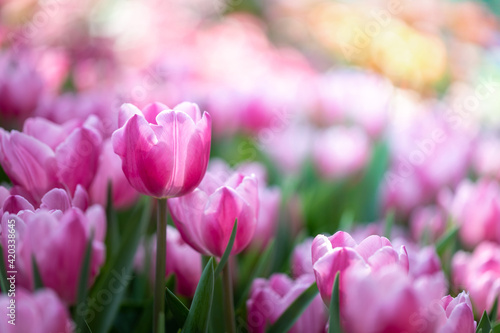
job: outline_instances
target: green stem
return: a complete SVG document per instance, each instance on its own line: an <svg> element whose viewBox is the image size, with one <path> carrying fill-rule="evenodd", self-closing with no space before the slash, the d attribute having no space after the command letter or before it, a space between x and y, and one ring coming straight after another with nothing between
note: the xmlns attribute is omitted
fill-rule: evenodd
<svg viewBox="0 0 500 333"><path fill-rule="evenodd" d="M155 286L154 293L154 314L153 329L155 333L159 331L160 316L165 312L165 283L166 261L166 238L167 216L167 199L165 198L158 199L157 237L156 260Z"/></svg>
<svg viewBox="0 0 500 333"><path fill-rule="evenodd" d="M230 333L236 333L235 317L232 282L230 266L230 259L226 264L222 271L223 290L224 298L224 305L226 316L225 315L226 325L226 331Z"/></svg>

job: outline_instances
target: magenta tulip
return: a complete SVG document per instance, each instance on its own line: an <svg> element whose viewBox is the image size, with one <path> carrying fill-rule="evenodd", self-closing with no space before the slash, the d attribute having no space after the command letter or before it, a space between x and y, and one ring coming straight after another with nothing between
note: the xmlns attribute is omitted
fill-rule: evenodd
<svg viewBox="0 0 500 333"><path fill-rule="evenodd" d="M408 271L408 256L404 245L397 251L387 238L373 235L368 237L358 244L354 240L347 232L339 231L332 236L328 237L321 235L316 236L312 245L312 260L314 272L320 293L326 304L329 304L333 287L334 278L337 272L342 272L352 265L358 264L368 268L370 270L377 270L384 266L396 264L400 266L406 271ZM341 273L340 288L342 294L345 278Z"/></svg>
<svg viewBox="0 0 500 333"><path fill-rule="evenodd" d="M445 324L439 328L438 333L474 333L476 330L476 323L474 320L474 315L472 309L472 305L470 301L469 296L466 292L462 292L454 298L449 295L442 298L441 302L446 314L447 319Z"/></svg>
<svg viewBox="0 0 500 333"><path fill-rule="evenodd" d="M9 225L13 225L15 231L17 255L15 265L18 272L17 280L19 285L31 290L33 285L32 255L35 258L44 286L55 290L61 299L68 304L73 304L76 299L76 293L85 251L89 238L93 232L89 285L92 283L104 261L105 255L104 241L106 229L106 221L104 211L100 206L95 205L87 208L88 199L82 188L78 188L72 201L63 189L55 189L46 194L42 199L42 207L34 212L32 207L24 198L17 196L10 196L4 203L0 239L3 247L7 249ZM5 261L8 253L4 253Z"/></svg>
<svg viewBox="0 0 500 333"><path fill-rule="evenodd" d="M434 332L445 319L441 301L445 291L440 280L433 276L426 276L415 280L409 276L404 268L399 265L388 265L377 271L373 271L362 265L353 265L344 272L344 301L341 305L341 314L345 332L354 333L371 333L404 332L411 333Z"/></svg>
<svg viewBox="0 0 500 333"><path fill-rule="evenodd" d="M46 192L55 187L63 187L73 194L79 184L86 188L90 185L94 177L101 148L101 134L94 126L97 120L92 116L83 124L72 121L60 126L42 118L30 118L24 123L23 132L13 131L9 133L0 128L0 163L13 184L23 190L23 194L29 197L30 201L38 204L40 199Z"/></svg>
<svg viewBox="0 0 500 333"><path fill-rule="evenodd" d="M273 274L268 281L261 278L254 280L247 303L247 320L249 331L255 333L263 333L269 325L273 324L294 301L303 292L315 281L313 275L305 275L294 281L284 274ZM324 331L328 316L326 308L318 295L309 305L288 332L295 333L305 332L320 333Z"/></svg>
<svg viewBox="0 0 500 333"><path fill-rule="evenodd" d="M484 241L492 241L500 243L500 186L497 181L484 179L480 179L477 183L473 183L468 180L461 182L457 189L454 197L449 206L450 213L460 227L460 236L465 245L472 247Z"/></svg>
<svg viewBox="0 0 500 333"><path fill-rule="evenodd" d="M211 140L211 117L206 111L202 114L196 104L184 102L171 109L160 103L149 104L142 111L130 103L122 105L119 116L119 123L122 127L114 132L112 136L113 149L121 158L123 171L129 182L138 192L158 198L167 198L181 196L191 192L201 181L208 165Z"/></svg>
<svg viewBox="0 0 500 333"><path fill-rule="evenodd" d="M455 254L452 261L452 276L455 287L464 288L469 292L477 314L481 315L484 310L489 312L492 308L496 298L500 298L500 245L489 242L483 242L476 248L472 254L461 251ZM500 308L497 314L500 315Z"/></svg>
<svg viewBox="0 0 500 333"><path fill-rule="evenodd" d="M42 333L68 333L73 332L73 325L71 321L69 313L65 306L53 291L49 289L43 289L32 294L21 288L15 290L15 297L9 297L5 294L0 295L0 307L2 315L2 319L0 322L0 332L7 333L19 333L23 332ZM11 310L14 305L14 316L10 317ZM12 318L16 318L11 322Z"/></svg>
<svg viewBox="0 0 500 333"><path fill-rule="evenodd" d="M221 257L227 245L236 219L238 220L238 229L231 254L236 254L242 251L252 240L257 222L259 205L257 180L254 175L247 176L236 172L230 175L225 175L218 173L212 174L211 167L200 184L193 192L182 197L170 199L168 203L173 220L183 239L196 250L203 254Z"/></svg>

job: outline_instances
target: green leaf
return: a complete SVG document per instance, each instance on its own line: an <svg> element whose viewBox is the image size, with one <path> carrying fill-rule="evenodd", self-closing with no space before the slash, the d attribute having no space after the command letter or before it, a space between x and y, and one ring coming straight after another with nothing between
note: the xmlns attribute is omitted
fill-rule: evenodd
<svg viewBox="0 0 500 333"><path fill-rule="evenodd" d="M108 260L114 256L117 252L119 248L120 240L119 230L118 225L118 220L116 212L113 207L112 190L112 183L109 181L107 189L107 204L106 209L107 225L105 242L106 248L106 256Z"/></svg>
<svg viewBox="0 0 500 333"><path fill-rule="evenodd" d="M214 291L214 283L215 279L214 274L214 261L211 257L204 269L202 274L194 296L190 310L183 329L184 332L208 332L210 314L211 310Z"/></svg>
<svg viewBox="0 0 500 333"><path fill-rule="evenodd" d="M225 250L217 266L214 274L217 276L221 273L229 257L232 250L236 235L237 231L237 228L238 222L236 218L235 221L229 241Z"/></svg>
<svg viewBox="0 0 500 333"><path fill-rule="evenodd" d="M296 321L300 316L307 308L312 301L318 293L318 289L315 281L314 283L303 292L285 311L271 327L268 331L268 333L285 333L289 331Z"/></svg>
<svg viewBox="0 0 500 333"><path fill-rule="evenodd" d="M491 326L488 315L486 311L484 311L482 316L477 326L476 332L479 333L481 329L482 331L483 332L490 332Z"/></svg>
<svg viewBox="0 0 500 333"><path fill-rule="evenodd" d="M33 271L34 287L35 290L42 289L44 288L43 281L40 273L39 268L34 255L32 255L32 267Z"/></svg>
<svg viewBox="0 0 500 333"><path fill-rule="evenodd" d="M493 305L489 313L489 318L491 323L493 323L496 321L498 312L498 304L500 295L497 295L497 296Z"/></svg>
<svg viewBox="0 0 500 333"><path fill-rule="evenodd" d="M2 245L0 245L0 288L2 293L7 293L9 289L9 287L7 281L7 275L6 268L4 260L3 249Z"/></svg>
<svg viewBox="0 0 500 333"><path fill-rule="evenodd" d="M90 272L90 266L92 249L92 245L94 236L93 231L86 245L85 253L80 272L77 290L77 304L79 309L84 311L77 311L75 320L77 327L80 331L92 331L89 327L82 314L86 312L86 305L85 300L88 294L88 284ZM37 267L33 257L34 268Z"/></svg>
<svg viewBox="0 0 500 333"><path fill-rule="evenodd" d="M172 313L176 322L177 322L180 327L183 327L187 318L189 313L189 309L182 303L170 289L166 288L166 295L165 299L166 303L166 309L170 310Z"/></svg>
<svg viewBox="0 0 500 333"><path fill-rule="evenodd" d="M152 331L153 311L153 295L146 300L146 301L142 308L144 310L143 311L140 318L138 319L138 323L135 328L133 332L136 333L142 333Z"/></svg>
<svg viewBox="0 0 500 333"><path fill-rule="evenodd" d="M340 322L340 298L339 288L340 272L337 272L334 282L330 303L329 312L330 317L329 324L329 333L342 333L342 330Z"/></svg>
<svg viewBox="0 0 500 333"><path fill-rule="evenodd" d="M347 210L342 214L339 225L339 230L349 231L352 227L354 222L354 215L352 211L351 210ZM333 231L332 235L334 233Z"/></svg>
<svg viewBox="0 0 500 333"><path fill-rule="evenodd" d="M442 256L446 250L456 239L457 234L459 229L457 228L459 227L454 227L451 229L436 242L436 251L439 256L442 257Z"/></svg>
<svg viewBox="0 0 500 333"><path fill-rule="evenodd" d="M392 228L394 224L395 214L394 210L391 209L387 214L386 217L385 225L384 230L384 236L389 239L391 238L391 236Z"/></svg>
<svg viewBox="0 0 500 333"><path fill-rule="evenodd" d="M92 320L88 320L89 324L93 331L98 332L108 332L118 311L120 304L131 278L130 274L132 268L133 260L141 239L145 233L151 214L150 201L148 197L143 197L141 203L143 207L142 214L137 223L128 223L121 238L120 247L116 254L105 264L99 277L92 289L89 296L90 300L98 303L97 305L101 311L94 311L89 314ZM99 301L104 293L108 294L111 298L106 300L106 304L100 304Z"/></svg>
<svg viewBox="0 0 500 333"><path fill-rule="evenodd" d="M497 323L492 326L491 332L494 333L500 333L500 322Z"/></svg>

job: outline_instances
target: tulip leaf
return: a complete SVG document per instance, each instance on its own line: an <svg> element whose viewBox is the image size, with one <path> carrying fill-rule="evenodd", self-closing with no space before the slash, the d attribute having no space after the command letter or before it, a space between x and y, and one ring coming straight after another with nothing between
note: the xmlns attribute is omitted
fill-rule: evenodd
<svg viewBox="0 0 500 333"><path fill-rule="evenodd" d="M138 219L138 223L128 223L121 238L119 249L115 255L105 264L89 295L90 299L99 303L102 294L106 293L110 299L106 299L106 304L97 304L103 311L93 311L89 324L93 331L98 332L108 332L119 309L120 304L131 278L131 271L135 254L139 245L140 241L146 230L150 219L151 213L150 201L148 197L144 197L141 202L142 212L140 218L134 217Z"/></svg>
<svg viewBox="0 0 500 333"><path fill-rule="evenodd" d="M442 256L448 247L456 238L458 231L458 227L455 227L451 229L436 242L436 251L439 256L442 257Z"/></svg>
<svg viewBox="0 0 500 333"><path fill-rule="evenodd" d="M83 314L87 311L86 307L87 305L85 301L87 297L88 293L88 284L90 272L90 266L92 251L92 245L94 236L93 231L87 242L85 250L84 257L81 268L78 282L77 297L77 308L75 321L79 331L91 331L90 327L88 327L88 323L85 322ZM36 264L33 256L33 266L35 270ZM86 324L84 327L84 323Z"/></svg>
<svg viewBox="0 0 500 333"><path fill-rule="evenodd" d="M489 319L491 323L494 323L496 321L498 312L498 304L500 296L498 294L493 305L489 313Z"/></svg>
<svg viewBox="0 0 500 333"><path fill-rule="evenodd" d="M170 310L172 313L176 322L177 322L180 327L183 327L187 318L189 313L189 309L182 303L170 289L166 288L166 295L165 299L166 303L166 309Z"/></svg>
<svg viewBox="0 0 500 333"><path fill-rule="evenodd" d="M145 301L143 306L142 307L143 311L141 317L137 320L138 323L135 328L133 332L135 333L139 333L148 332L152 330L151 328L153 319L153 296L151 296Z"/></svg>
<svg viewBox="0 0 500 333"><path fill-rule="evenodd" d="M2 293L7 293L9 289L7 281L7 274L4 260L3 249L2 245L0 245L0 288Z"/></svg>
<svg viewBox="0 0 500 333"><path fill-rule="evenodd" d="M480 320L477 326L476 332L479 333L480 331L489 333L491 329L491 324L488 315L489 314L485 311L484 311Z"/></svg>
<svg viewBox="0 0 500 333"><path fill-rule="evenodd" d="M340 322L340 295L339 290L340 276L340 272L337 272L334 282L330 303L329 312L330 319L329 322L329 328L328 333L342 333L342 330Z"/></svg>
<svg viewBox="0 0 500 333"><path fill-rule="evenodd" d="M214 271L214 261L211 257L204 269L197 287L194 296L190 310L183 328L183 332L208 332L209 324L210 320L209 320L211 311L214 292L214 284L215 280Z"/></svg>
<svg viewBox="0 0 500 333"><path fill-rule="evenodd" d="M216 268L215 273L214 273L216 277L221 273L224 267L225 266L230 255L233 247L237 231L237 228L238 222L236 218L235 221L232 231L231 235L226 248Z"/></svg>
<svg viewBox="0 0 500 333"><path fill-rule="evenodd" d="M35 290L42 289L44 288L43 281L40 273L39 268L34 255L32 255L32 265L34 284L34 288Z"/></svg>
<svg viewBox="0 0 500 333"><path fill-rule="evenodd" d="M109 181L107 189L107 202L106 211L107 223L105 243L106 247L106 256L108 260L114 256L118 250L120 239L117 216L113 206L112 187L112 183Z"/></svg>
<svg viewBox="0 0 500 333"><path fill-rule="evenodd" d="M500 333L500 322L497 323L493 325L491 331L489 332L496 333Z"/></svg>
<svg viewBox="0 0 500 333"><path fill-rule="evenodd" d="M285 333L289 331L292 327L296 321L307 308L319 292L315 281L288 307L278 319L270 328L267 332L270 333Z"/></svg>

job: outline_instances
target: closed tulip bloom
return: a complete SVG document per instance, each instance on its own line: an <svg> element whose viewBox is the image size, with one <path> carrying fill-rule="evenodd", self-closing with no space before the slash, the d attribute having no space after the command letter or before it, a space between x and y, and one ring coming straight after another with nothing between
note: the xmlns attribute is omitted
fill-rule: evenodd
<svg viewBox="0 0 500 333"><path fill-rule="evenodd" d="M261 279L261 278L254 280L247 303L247 311L248 315L247 320L249 331L253 333L264 333L268 326L276 322L283 313L314 281L313 275L305 275L294 281L284 274L274 274L269 280ZM308 306L288 332L295 333L305 332L320 333L324 331L328 316L326 308L318 295Z"/></svg>
<svg viewBox="0 0 500 333"><path fill-rule="evenodd" d="M168 203L173 220L183 239L196 250L203 254L221 257L228 243L236 218L238 222L237 233L231 254L236 254L243 251L253 238L257 221L259 205L257 180L254 175L246 176L237 172L223 177L219 174L213 175L209 169L200 185L193 192L181 197L170 199Z"/></svg>
<svg viewBox="0 0 500 333"><path fill-rule="evenodd" d="M460 227L459 233L462 241L470 248L484 241L492 241L500 243L500 186L497 181L485 179L480 179L477 183L473 183L468 180L464 180L458 187L449 207L450 213Z"/></svg>
<svg viewBox="0 0 500 333"><path fill-rule="evenodd" d="M368 237L358 244L347 232L339 231L332 236L328 237L321 235L316 236L311 247L313 269L321 296L326 304L330 303L331 294L336 273L345 271L349 267L354 264L358 264L365 267L370 270L377 270L387 265L399 265L407 272L409 268L408 263L408 256L404 245L398 250L395 249L387 238L374 235ZM345 277L341 273L340 287L342 293Z"/></svg>
<svg viewBox="0 0 500 333"><path fill-rule="evenodd" d="M452 261L452 279L456 287L466 289L469 293L477 315L481 315L483 311L490 311L496 299L500 297L500 245L490 242L483 242L476 248L472 254L461 251L455 254ZM500 315L500 309L497 314Z"/></svg>
<svg viewBox="0 0 500 333"><path fill-rule="evenodd" d="M15 290L15 325L8 323L12 319L9 317L12 298L3 293L0 297L0 305L3 320L0 321L0 332L7 333L32 332L33 333L69 333L73 331L72 324L69 313L65 306L53 291L49 289L43 289L32 294L25 289L19 288Z"/></svg>
<svg viewBox="0 0 500 333"><path fill-rule="evenodd" d="M142 111L130 103L122 105L119 115L119 129L114 132L112 136L113 149L120 157L122 161L122 169L129 182L138 192L158 198L167 198L185 195L193 190L201 181L208 165L211 140L211 117L206 111L202 115L197 105L192 103L184 102L171 109L160 103L149 104Z"/></svg>
<svg viewBox="0 0 500 333"><path fill-rule="evenodd" d="M344 301L341 305L341 312L345 332L354 333L372 333L405 332L409 333L436 332L436 330L445 319L443 308L439 305L445 291L439 279L433 276L426 276L416 279L410 278L405 269L398 265L388 265L377 271L372 271L361 265L354 265L344 272Z"/></svg>
<svg viewBox="0 0 500 333"><path fill-rule="evenodd" d="M13 131L7 132L0 128L0 163L15 187L20 187L25 195L30 197L30 201L38 204L40 199L46 192L55 187L63 187L73 194L79 184L87 189L94 177L101 148L101 134L94 126L97 120L92 116L82 124L72 121L62 125L55 124L42 118L30 118L24 123L23 132Z"/></svg>
<svg viewBox="0 0 500 333"><path fill-rule="evenodd" d="M474 333L476 330L476 323L474 320L474 315L472 309L472 305L468 293L462 292L454 298L452 296L448 295L442 298L441 302L446 314L447 319L445 324L439 328L438 333Z"/></svg>
<svg viewBox="0 0 500 333"><path fill-rule="evenodd" d="M87 208L88 198L82 188L78 188L72 201L63 189L55 189L46 194L42 200L41 208L34 211L32 207L26 205L19 196L10 196L4 203L1 225L0 241L5 249L8 243L8 231L9 221L14 220L17 253L15 265L18 272L17 281L19 285L29 290L33 290L33 281L32 256L35 258L44 286L53 289L66 304L73 304L76 300L76 292L86 247L92 233L93 237L91 256L89 283L92 283L105 259L105 248L104 241L106 229L106 223L104 211L100 206L95 205ZM8 204L15 200L17 205Z"/></svg>

